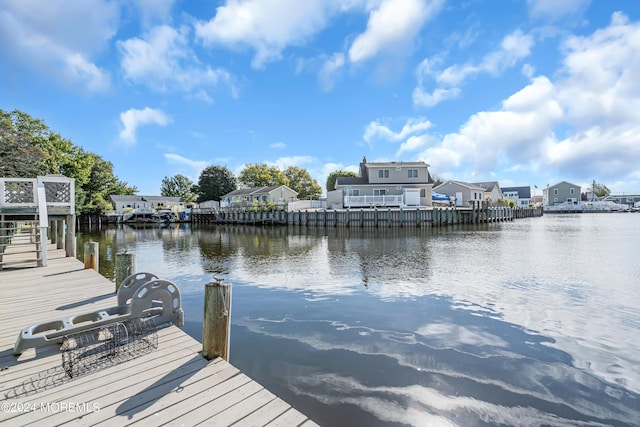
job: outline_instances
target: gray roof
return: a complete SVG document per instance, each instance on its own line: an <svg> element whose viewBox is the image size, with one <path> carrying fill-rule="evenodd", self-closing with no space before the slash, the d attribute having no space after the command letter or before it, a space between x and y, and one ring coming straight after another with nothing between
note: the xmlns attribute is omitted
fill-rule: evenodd
<svg viewBox="0 0 640 427"><path fill-rule="evenodd" d="M221 197L229 197L239 195L255 195L268 194L274 190L283 187L287 188L291 191L297 194L299 194L285 185L279 185L277 186L269 186L248 188L238 189L224 195Z"/></svg>
<svg viewBox="0 0 640 427"><path fill-rule="evenodd" d="M399 166L420 167L430 166L424 162L420 161L412 162L405 162L401 161L397 162L393 161L391 162L368 162L364 164L368 167L372 166L375 167L394 167Z"/></svg>
<svg viewBox="0 0 640 427"><path fill-rule="evenodd" d="M498 182L494 181L490 181L492 182L475 182L470 184L472 184L483 188L485 191L490 192L497 186L499 187L499 186Z"/></svg>
<svg viewBox="0 0 640 427"><path fill-rule="evenodd" d="M531 198L531 190L529 186L520 186L516 187L506 187L502 188L502 192L504 193L511 192L517 192L519 198L526 199Z"/></svg>
<svg viewBox="0 0 640 427"><path fill-rule="evenodd" d="M461 181L449 180L432 189L436 191L440 188L448 184L454 184L465 187L472 190L479 190L486 191L485 188L472 183L463 182Z"/></svg>
<svg viewBox="0 0 640 427"><path fill-rule="evenodd" d="M364 185L368 184L367 179L362 177L337 177L336 180L336 186L339 185L343 186L346 185Z"/></svg>

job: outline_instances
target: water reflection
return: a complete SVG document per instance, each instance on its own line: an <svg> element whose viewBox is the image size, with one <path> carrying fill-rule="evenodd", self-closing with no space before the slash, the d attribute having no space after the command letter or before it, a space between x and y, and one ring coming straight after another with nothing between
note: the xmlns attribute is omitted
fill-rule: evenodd
<svg viewBox="0 0 640 427"><path fill-rule="evenodd" d="M446 229L321 229L181 226L133 230L128 227L83 234L81 239L103 239L111 254L126 250L137 253L138 271L149 271L176 282L181 288L186 316L185 329L199 340L201 332L203 285L216 276L235 284L232 326L232 363L324 425L500 425L634 425L640 417L640 299L637 289L640 278L637 256L640 251L640 217L633 214L549 216L472 228L462 226ZM100 259L102 273L112 278L111 264Z"/></svg>

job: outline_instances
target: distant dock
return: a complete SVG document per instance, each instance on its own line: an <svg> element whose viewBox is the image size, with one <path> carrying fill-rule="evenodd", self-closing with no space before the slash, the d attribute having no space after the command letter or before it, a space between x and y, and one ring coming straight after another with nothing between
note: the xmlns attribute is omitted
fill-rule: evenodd
<svg viewBox="0 0 640 427"><path fill-rule="evenodd" d="M18 233L10 239L17 247L7 246L3 259L23 268L10 267L0 271L0 380L0 423L13 426L46 426L67 424L88 425L103 423L110 425L128 425L141 421L141 425L185 425L284 426L316 426L314 422L222 359L207 360L200 355L203 345L175 326L158 330L158 348L148 354L87 375L72 379L66 378L60 371L61 357L58 345L29 349L17 357L12 354L16 339L22 327L117 305L113 283L74 258L66 256L65 251L49 244L46 256L48 262L46 267L37 267L38 261L30 254L15 248L29 246L30 233Z"/></svg>

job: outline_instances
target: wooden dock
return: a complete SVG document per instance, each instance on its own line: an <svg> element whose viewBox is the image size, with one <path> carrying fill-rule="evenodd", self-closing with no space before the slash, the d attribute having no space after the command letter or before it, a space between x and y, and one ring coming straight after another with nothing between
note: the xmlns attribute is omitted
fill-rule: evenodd
<svg viewBox="0 0 640 427"><path fill-rule="evenodd" d="M26 350L19 358L13 355L13 347L22 327L116 305L113 283L73 258L65 257L65 251L51 246L47 253L48 263L47 267L6 269L0 272L0 423L13 426L26 425L58 426L63 424L86 425L174 425L193 426L198 424L217 426L315 426L315 423L222 359L208 361L201 356L202 344L174 326L158 330L158 348L144 356L71 380L63 373L59 345ZM12 255L10 246L3 256L16 260L19 254ZM29 236L16 235L12 238L18 241Z"/></svg>

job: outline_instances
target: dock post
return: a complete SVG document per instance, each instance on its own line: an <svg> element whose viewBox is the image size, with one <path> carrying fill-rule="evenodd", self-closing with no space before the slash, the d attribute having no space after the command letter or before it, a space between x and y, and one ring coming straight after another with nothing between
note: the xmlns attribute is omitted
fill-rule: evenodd
<svg viewBox="0 0 640 427"><path fill-rule="evenodd" d="M57 234L57 220L49 220L49 229L48 227L49 235L49 239L52 244L56 244Z"/></svg>
<svg viewBox="0 0 640 427"><path fill-rule="evenodd" d="M91 242L85 242L84 247L84 269L93 269L98 272L99 268L99 246L98 242L94 242L90 241Z"/></svg>
<svg viewBox="0 0 640 427"><path fill-rule="evenodd" d="M229 359L231 306L232 300L232 286L219 280L205 285L204 302L203 341L203 347L202 356L209 360L220 357L228 361Z"/></svg>
<svg viewBox="0 0 640 427"><path fill-rule="evenodd" d="M65 247L64 228L64 221L57 220L52 223L55 224L56 241L57 249L64 249Z"/></svg>
<svg viewBox="0 0 640 427"><path fill-rule="evenodd" d="M136 272L135 263L135 253L129 253L125 252L116 254L115 271L115 289L116 294L121 284L127 277Z"/></svg>
<svg viewBox="0 0 640 427"><path fill-rule="evenodd" d="M76 257L76 240L75 242L76 219L75 215L66 215L65 224L64 226L65 230L65 249L66 257Z"/></svg>

